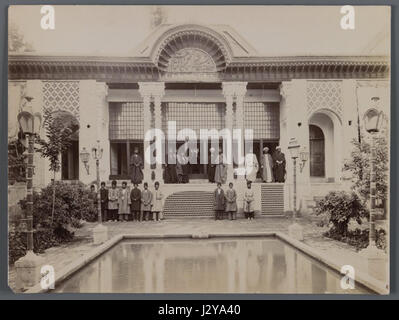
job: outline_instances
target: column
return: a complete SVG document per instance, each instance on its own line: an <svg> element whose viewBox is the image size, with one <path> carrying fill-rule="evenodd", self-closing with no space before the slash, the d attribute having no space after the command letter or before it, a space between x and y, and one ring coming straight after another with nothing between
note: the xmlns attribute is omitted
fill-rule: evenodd
<svg viewBox="0 0 399 320"><path fill-rule="evenodd" d="M150 106L151 96L147 94L143 96L143 114L144 142L144 152L143 159L144 169L143 173L144 177L144 182L146 182L150 184L151 178L151 169L149 160L148 158L147 160L145 155L150 145L150 142L145 140L145 135L148 130L150 130L151 124L151 113Z"/></svg>
<svg viewBox="0 0 399 320"><path fill-rule="evenodd" d="M165 86L163 82L139 82L139 91L143 99L143 111L144 133L144 155L143 159L144 163L144 181L149 182L151 181L151 174L150 159L146 159L145 154L150 145L150 141L146 141L145 136L147 131L151 129L151 101L153 98L154 103L155 128L161 129L162 124L161 111L161 100L165 92L164 90ZM155 171L155 179L162 182L162 164L157 164ZM161 150L158 152L162 152Z"/></svg>
<svg viewBox="0 0 399 320"><path fill-rule="evenodd" d="M162 130L162 119L161 100L164 94L164 83L157 83L154 87L153 95L154 99L154 106L155 128L157 129ZM163 164L157 163L156 166L155 176L155 180L160 181L158 182L163 182L162 165ZM157 152L164 152L164 150L157 150ZM165 141L162 141L162 145L164 146Z"/></svg>
<svg viewBox="0 0 399 320"><path fill-rule="evenodd" d="M79 101L80 105L79 112L79 121L80 125L79 132L79 152L84 148L90 152L89 163L88 161L89 169L89 175L87 172L85 167L79 158L79 180L86 184L88 184L96 180L96 163L91 154L91 150L96 145L99 138L100 125L99 118L97 82L94 80L79 80Z"/></svg>
<svg viewBox="0 0 399 320"><path fill-rule="evenodd" d="M229 128L232 133L233 127L233 114L232 107L235 98L236 108L236 127L240 129L242 134L240 143L238 145L238 154L244 157L244 98L246 91L247 82L223 82L222 85L224 95L226 99L226 128ZM238 175L237 180L243 180L246 178L242 175ZM233 165L231 166L231 178L233 174ZM228 179L229 177L229 170L228 172Z"/></svg>
<svg viewBox="0 0 399 320"><path fill-rule="evenodd" d="M96 85L96 105L98 110L97 127L98 132L97 135L100 142L101 147L103 151L102 157L100 161L100 181L107 181L109 178L111 165L110 162L110 152L109 129L109 108L107 100L108 90L108 84L99 81ZM79 165L82 165L81 161Z"/></svg>
<svg viewBox="0 0 399 320"><path fill-rule="evenodd" d="M233 118L233 100L234 96L232 91L227 89L225 93L225 83L223 83L223 89L226 100L226 118L225 122L226 128L230 134L231 135L230 137L226 136L232 141ZM230 156L230 160L227 165L227 182L233 181L234 176L233 167L233 158L231 154ZM231 149L230 152L232 151Z"/></svg>
<svg viewBox="0 0 399 320"><path fill-rule="evenodd" d="M309 125L306 90L307 80L299 80L295 79L290 81L284 81L280 86L280 93L282 97L280 108L280 144L282 151L285 155L286 161L286 168L287 174L284 189L284 211L291 211L293 198L293 162L288 149L288 143L291 138L296 138L300 146L300 151L304 151L309 152ZM296 208L305 208L305 198L310 196L309 159L305 164L301 172L300 167L300 160L297 158L297 188L298 192L297 197Z"/></svg>

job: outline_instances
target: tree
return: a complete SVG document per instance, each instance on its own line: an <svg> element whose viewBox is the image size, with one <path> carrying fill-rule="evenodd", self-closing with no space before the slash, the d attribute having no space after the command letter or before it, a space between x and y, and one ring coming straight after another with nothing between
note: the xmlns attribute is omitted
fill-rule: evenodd
<svg viewBox="0 0 399 320"><path fill-rule="evenodd" d="M23 35L20 31L18 27L18 26L13 23L10 23L9 27L8 36L8 51L11 52L15 52L19 53L22 52L33 52L34 50L32 43L28 42L25 40Z"/></svg>
<svg viewBox="0 0 399 320"><path fill-rule="evenodd" d="M370 166L371 146L369 137L364 137L362 133L361 136L360 143L357 139L352 141L354 148L352 152L352 158L344 164L344 171L350 171L352 174L352 180L353 184L352 189L360 195L365 202L368 201L370 194ZM375 166L376 170L376 199L382 203L386 202L388 190L388 174L389 156L386 132L384 131L375 136L376 158Z"/></svg>
<svg viewBox="0 0 399 320"><path fill-rule="evenodd" d="M53 192L52 215L52 221L54 218L55 192L55 179L56 173L60 171L61 165L61 161L60 156L63 152L67 151L71 143L71 134L73 133L73 129L68 126L66 126L62 118L63 117L59 117L55 118L52 111L47 108L44 113L44 117L43 126L46 131L47 140L40 139L38 141L39 146L38 151L43 157L48 159L50 163L50 169L53 173Z"/></svg>
<svg viewBox="0 0 399 320"><path fill-rule="evenodd" d="M8 142L8 177L9 183L13 184L15 182L26 181L26 155L24 152L26 148L21 142L19 138L16 140ZM18 137L22 136L19 132Z"/></svg>

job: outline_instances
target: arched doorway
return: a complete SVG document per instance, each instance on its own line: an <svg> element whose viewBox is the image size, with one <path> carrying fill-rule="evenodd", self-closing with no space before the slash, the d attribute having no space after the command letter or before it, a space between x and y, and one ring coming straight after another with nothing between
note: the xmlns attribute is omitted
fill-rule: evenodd
<svg viewBox="0 0 399 320"><path fill-rule="evenodd" d="M315 177L325 177L325 138L323 132L319 126L313 125L309 125L309 136L310 158L310 176Z"/></svg>
<svg viewBox="0 0 399 320"><path fill-rule="evenodd" d="M61 180L79 180L79 122L74 115L67 111L63 110L58 110L53 112L53 116L54 120L62 123L64 130L68 129L70 132L70 137L71 143L69 147L66 151L61 154Z"/></svg>

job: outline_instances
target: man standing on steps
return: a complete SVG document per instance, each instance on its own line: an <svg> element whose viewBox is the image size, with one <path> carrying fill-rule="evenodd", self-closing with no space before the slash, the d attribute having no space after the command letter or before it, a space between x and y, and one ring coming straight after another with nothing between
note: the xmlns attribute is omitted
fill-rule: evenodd
<svg viewBox="0 0 399 320"><path fill-rule="evenodd" d="M264 147L266 148L263 148L263 153L261 162L262 174L262 178L263 182L273 182L274 179L273 174L273 160L269 152L269 148L268 147Z"/></svg>
<svg viewBox="0 0 399 320"><path fill-rule="evenodd" d="M284 182L285 180L285 176L286 170L285 165L286 167L286 162L284 153L281 152L281 148L282 147L278 146L276 147L276 151L274 154L274 173L275 181L278 182Z"/></svg>
<svg viewBox="0 0 399 320"><path fill-rule="evenodd" d="M215 220L223 219L223 215L225 210L225 196L224 191L221 187L221 183L219 181L217 184L217 187L214 192L214 204L215 216Z"/></svg>
<svg viewBox="0 0 399 320"><path fill-rule="evenodd" d="M143 173L142 171L143 163L142 159L138 153L138 149L139 148L135 147L134 152L130 159L131 180L133 184L141 184L141 183L143 179Z"/></svg>

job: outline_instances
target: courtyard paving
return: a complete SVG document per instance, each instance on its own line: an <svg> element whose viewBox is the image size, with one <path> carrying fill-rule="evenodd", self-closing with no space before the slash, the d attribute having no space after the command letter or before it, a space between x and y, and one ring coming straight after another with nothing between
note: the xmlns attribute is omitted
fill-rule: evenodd
<svg viewBox="0 0 399 320"><path fill-rule="evenodd" d="M262 217L251 221L243 219L238 219L234 221L226 220L220 220L216 221L208 218L200 218L168 219L157 222L153 221L135 222L131 221L127 222L108 222L104 224L108 227L109 238L122 234L164 234L168 235L172 234L215 233L228 233L235 234L251 232L277 232L288 233L288 226L292 223L292 219L284 217ZM328 229L317 226L317 220L313 220L309 218L303 218L298 221L303 227L304 237L304 243L324 253L328 253L329 257L334 257L343 264L350 264L357 270L363 273L367 273L367 265L355 248L347 244L326 238L322 234ZM72 242L60 246L47 249L41 256L45 259L46 263L52 265L56 272L85 254L90 250L96 247L92 242L92 230L98 223L84 223L82 227L75 230L75 238ZM14 289L15 279L15 269L12 265L9 269L9 282L10 288ZM382 273L373 277L386 283L386 275Z"/></svg>

